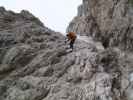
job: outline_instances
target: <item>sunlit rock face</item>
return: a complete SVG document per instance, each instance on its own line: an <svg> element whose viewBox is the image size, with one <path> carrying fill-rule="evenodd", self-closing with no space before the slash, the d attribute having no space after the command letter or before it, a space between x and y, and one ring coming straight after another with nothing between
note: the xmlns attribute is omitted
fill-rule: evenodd
<svg viewBox="0 0 133 100"><path fill-rule="evenodd" d="M124 50L127 50L132 51L133 47L132 44L133 44L132 40L133 41L132 35L133 33L132 29L133 19L133 9L131 0L83 0L83 4L79 7L78 17L77 15L70 23L67 29L67 31L72 31L76 32L81 35L87 34L85 35L91 36L95 39L101 41L105 47L113 46L117 46Z"/></svg>
<svg viewBox="0 0 133 100"><path fill-rule="evenodd" d="M101 30L98 25L97 19L92 16L90 17L85 17L90 15L87 12L89 9L87 5L89 4L88 0L84 1L84 6L80 7L81 12L78 17L79 22L76 22L80 24L81 20L84 26L81 25L78 31L84 32L84 36L78 36L75 42L73 52L70 51L69 47L69 43L65 44L65 37L61 33L53 31L42 24L39 19L35 17L29 12L25 10L19 13L15 13L11 11L7 11L5 8L1 7L0 10L0 100L132 100L133 98L132 94L133 72L133 55L131 52L130 54L123 51L116 47L116 48L111 47L106 49L100 41L95 41L92 39L98 35L93 33L101 32L98 30ZM90 18L89 23L86 23L86 18ZM87 37L90 36L89 31L93 31L91 35L94 37ZM99 34L99 38L101 38L101 34ZM90 28L85 28L88 27L90 26ZM94 25L95 27L91 27ZM88 34L86 35L86 31Z"/></svg>

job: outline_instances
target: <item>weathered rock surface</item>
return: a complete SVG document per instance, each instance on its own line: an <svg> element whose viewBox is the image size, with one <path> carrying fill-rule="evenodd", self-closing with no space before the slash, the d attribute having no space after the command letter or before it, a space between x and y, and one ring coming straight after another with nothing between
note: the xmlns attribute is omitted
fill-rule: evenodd
<svg viewBox="0 0 133 100"><path fill-rule="evenodd" d="M131 4L132 3L131 1L133 0L83 0L83 4L80 6L78 12L79 10L78 16L74 18L70 24L67 29L67 31L73 31L78 33L82 35L85 34L89 36L92 36L94 39L99 40L103 43L104 47L115 46L119 47L124 50L127 50L132 51L133 49L133 37L133 29L132 31L133 23L133 8Z"/></svg>
<svg viewBox="0 0 133 100"><path fill-rule="evenodd" d="M1 38L0 51L0 100L132 100L133 96L132 92L133 76L132 59L133 61L132 53L130 54L123 52L117 48L111 48L105 49L100 42L95 42L91 37L85 39L80 37L76 41L73 52L70 52L68 48L68 44L65 44L64 41L65 37L61 33L55 32L51 30L46 27L35 17L27 11L23 11L20 13L15 13L10 11L6 11L2 6L0 9L0 34Z"/></svg>

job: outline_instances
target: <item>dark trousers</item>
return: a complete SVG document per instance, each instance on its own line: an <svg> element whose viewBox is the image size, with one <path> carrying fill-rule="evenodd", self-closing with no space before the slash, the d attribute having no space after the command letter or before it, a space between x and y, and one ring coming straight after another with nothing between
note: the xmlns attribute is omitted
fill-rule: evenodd
<svg viewBox="0 0 133 100"><path fill-rule="evenodd" d="M73 47L75 40L71 40L70 43L70 47L73 51Z"/></svg>

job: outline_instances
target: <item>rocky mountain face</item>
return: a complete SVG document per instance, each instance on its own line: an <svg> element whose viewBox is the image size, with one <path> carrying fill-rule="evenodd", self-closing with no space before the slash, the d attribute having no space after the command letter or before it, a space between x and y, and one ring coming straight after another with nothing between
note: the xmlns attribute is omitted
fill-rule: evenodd
<svg viewBox="0 0 133 100"><path fill-rule="evenodd" d="M4 10L6 9L0 6L0 100L133 100L133 88L132 90L133 82L133 54L131 53L129 54L123 51L116 47L104 48L101 42L94 41L91 37L86 41L82 39L77 39L74 46L74 51L70 52L68 48L68 44L64 44L65 37L61 33L53 31L42 24L39 19L35 17L29 12L24 10L19 13L13 13L15 12ZM90 26L93 31L93 34L99 32L100 29L98 23L95 18L92 17L91 22L92 23L87 23L84 19L88 13L85 11L89 10L88 6L89 0L84 0L84 4L79 7L79 15L76 20L79 20L72 25L71 23L69 29L75 29L76 25L81 23L83 24L78 26L77 31L81 32L85 30L87 31L82 33L86 36L86 32L89 32L89 28L86 27L90 25ZM106 2L112 0L97 0L98 4L102 1ZM91 27L92 24L96 25L96 27ZM101 38L101 33L99 33L99 38ZM120 2L121 0L117 0Z"/></svg>
<svg viewBox="0 0 133 100"><path fill-rule="evenodd" d="M124 50L132 51L133 49L133 29L133 11L132 0L83 0L83 4L80 6L79 7L78 12L78 16L73 19L67 29L67 31L74 31L82 35L84 34L90 36L91 36L95 39L102 42L104 46L105 47L116 46Z"/></svg>

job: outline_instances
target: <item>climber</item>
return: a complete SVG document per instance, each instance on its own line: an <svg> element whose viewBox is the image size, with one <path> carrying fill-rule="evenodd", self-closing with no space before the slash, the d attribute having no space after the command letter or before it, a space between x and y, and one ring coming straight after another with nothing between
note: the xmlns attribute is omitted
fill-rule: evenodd
<svg viewBox="0 0 133 100"><path fill-rule="evenodd" d="M66 38L65 43L68 41L70 41L70 47L72 50L73 52L73 46L77 37L76 34L77 33L71 32L70 32L66 34L66 35L67 40Z"/></svg>

